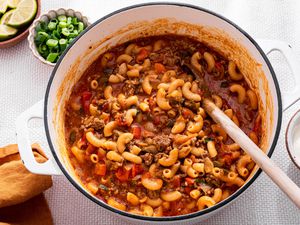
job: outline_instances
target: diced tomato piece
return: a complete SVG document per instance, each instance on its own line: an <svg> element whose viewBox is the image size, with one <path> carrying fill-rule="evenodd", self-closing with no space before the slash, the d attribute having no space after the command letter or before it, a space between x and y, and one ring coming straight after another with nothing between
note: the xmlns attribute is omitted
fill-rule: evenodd
<svg viewBox="0 0 300 225"><path fill-rule="evenodd" d="M215 66L217 70L221 70L222 69L222 65L221 62L217 62L216 61Z"/></svg>
<svg viewBox="0 0 300 225"><path fill-rule="evenodd" d="M160 123L160 116L155 116L153 119L153 124L155 125L159 125Z"/></svg>
<svg viewBox="0 0 300 225"><path fill-rule="evenodd" d="M130 172L130 170L128 170L122 167L119 167L116 172L115 174L118 179L122 182L124 182L128 181L129 176Z"/></svg>
<svg viewBox="0 0 300 225"><path fill-rule="evenodd" d="M77 145L78 148L83 148L87 146L87 143L85 135L84 135L78 140Z"/></svg>
<svg viewBox="0 0 300 225"><path fill-rule="evenodd" d="M132 127L132 133L135 139L140 139L141 138L141 134L142 130L140 126L134 125Z"/></svg>
<svg viewBox="0 0 300 225"><path fill-rule="evenodd" d="M190 119L194 117L194 114L190 109L186 108L182 108L182 116L186 119Z"/></svg>
<svg viewBox="0 0 300 225"><path fill-rule="evenodd" d="M95 148L92 144L88 144L88 146L86 150L86 153L91 154L96 150L96 146Z"/></svg>
<svg viewBox="0 0 300 225"><path fill-rule="evenodd" d="M109 110L110 103L108 102L106 102L102 104L101 109L106 112Z"/></svg>
<svg viewBox="0 0 300 225"><path fill-rule="evenodd" d="M231 165L234 159L233 155L231 154L233 153L229 153L225 152L224 153L220 153L220 157L223 162L227 165Z"/></svg>
<svg viewBox="0 0 300 225"><path fill-rule="evenodd" d="M83 101L86 101L91 99L92 95L92 93L88 91L84 91L82 94L82 97Z"/></svg>
<svg viewBox="0 0 300 225"><path fill-rule="evenodd" d="M132 171L131 170L132 174L132 177L136 177L135 176L143 173L144 171L143 167L141 165L137 164L133 164Z"/></svg>
<svg viewBox="0 0 300 225"><path fill-rule="evenodd" d="M159 74L166 72L166 69L164 65L160 63L155 63L154 66L155 72Z"/></svg>
<svg viewBox="0 0 300 225"><path fill-rule="evenodd" d="M195 179L187 177L186 176L185 181L186 181L188 185L193 185L195 180Z"/></svg>
<svg viewBox="0 0 300 225"><path fill-rule="evenodd" d="M185 187L184 190L186 194L189 194L192 189L191 187Z"/></svg>
<svg viewBox="0 0 300 225"><path fill-rule="evenodd" d="M149 53L147 49L146 48L142 48L138 54L136 58L137 61L139 62L143 60L148 57Z"/></svg>
<svg viewBox="0 0 300 225"><path fill-rule="evenodd" d="M89 107L92 95L92 93L88 91L84 91L82 94L82 102L83 108L85 112L85 113L89 113Z"/></svg>
<svg viewBox="0 0 300 225"><path fill-rule="evenodd" d="M127 122L122 115L123 114L118 114L115 118L115 120L118 126L127 126Z"/></svg>
<svg viewBox="0 0 300 225"><path fill-rule="evenodd" d="M180 177L178 176L174 176L173 181L173 186L176 187L180 187L181 183L180 181Z"/></svg>
<svg viewBox="0 0 300 225"><path fill-rule="evenodd" d="M143 179L150 178L152 178L152 174L151 176L150 172L145 172L142 176Z"/></svg>
<svg viewBox="0 0 300 225"><path fill-rule="evenodd" d="M95 169L94 170L96 175L103 176L105 176L106 172L106 164L104 163L98 163L95 165Z"/></svg>

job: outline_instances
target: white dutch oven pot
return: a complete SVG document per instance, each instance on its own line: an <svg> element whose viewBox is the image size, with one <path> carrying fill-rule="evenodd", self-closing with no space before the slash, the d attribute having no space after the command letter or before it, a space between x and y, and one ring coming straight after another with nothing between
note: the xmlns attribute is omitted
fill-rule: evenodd
<svg viewBox="0 0 300 225"><path fill-rule="evenodd" d="M21 157L25 165L31 172L39 174L54 174L58 175L63 173L78 190L92 201L114 213L133 222L181 223L181 224L198 222L210 216L234 200L249 187L262 171L256 170L244 185L227 199L214 206L201 211L186 215L171 217L164 217L154 218L130 214L111 207L93 196L87 192L75 175L69 163L65 153L66 151L64 143L63 120L64 105L70 94L71 89L87 66L108 47L113 46L121 40L125 34L136 31L134 26L127 30L123 28L131 24L146 21L144 27L148 26L148 22L162 18L166 18L190 24L199 24L205 27L214 27L222 30L245 47L255 61L260 63L268 85L269 93L267 97L263 87L259 86L259 93L264 102L269 97L273 110L266 109L266 125L268 129L266 152L270 157L274 150L280 130L282 118L282 111L298 100L300 89L300 76L295 76L296 84L294 90L281 96L277 80L269 61L265 55L274 50L279 50L286 58L294 75L300 71L290 47L284 43L276 41L259 41L260 46L243 30L227 19L210 11L195 6L172 3L149 3L125 8L112 13L99 20L85 30L83 34L75 40L62 56L53 71L47 87L45 98L20 115L16 120L17 138ZM49 160L42 164L36 162L31 151L28 132L28 121L33 118L43 118L48 142L51 150L48 154ZM106 38L112 34L116 34L110 38ZM68 73L73 74L67 78ZM125 31L117 33L121 29ZM175 32L169 29L170 33ZM100 43L103 39L107 40Z"/></svg>

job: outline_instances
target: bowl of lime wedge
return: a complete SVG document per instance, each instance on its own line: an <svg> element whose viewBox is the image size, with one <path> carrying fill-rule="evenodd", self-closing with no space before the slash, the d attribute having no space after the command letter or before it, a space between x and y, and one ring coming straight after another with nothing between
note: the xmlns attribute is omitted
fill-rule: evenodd
<svg viewBox="0 0 300 225"><path fill-rule="evenodd" d="M0 0L0 48L4 48L11 47L17 44L28 36L29 32L29 28L32 23L34 19L38 17L40 13L40 0Z"/></svg>

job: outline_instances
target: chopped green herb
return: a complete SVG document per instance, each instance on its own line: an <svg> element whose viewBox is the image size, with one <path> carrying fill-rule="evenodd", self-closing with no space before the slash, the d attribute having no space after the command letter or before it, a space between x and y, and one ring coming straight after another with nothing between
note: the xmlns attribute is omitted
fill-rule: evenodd
<svg viewBox="0 0 300 225"><path fill-rule="evenodd" d="M225 88L229 87L229 83L226 81L222 82L221 82L220 86L221 88Z"/></svg>
<svg viewBox="0 0 300 225"><path fill-rule="evenodd" d="M213 141L215 139L211 137L208 137L204 139L204 143L208 143L209 141Z"/></svg>
<svg viewBox="0 0 300 225"><path fill-rule="evenodd" d="M197 178L193 181L198 184L201 183L205 184L207 182L203 179Z"/></svg>
<svg viewBox="0 0 300 225"><path fill-rule="evenodd" d="M213 161L214 166L217 167L223 167L223 163L222 163L218 161Z"/></svg>
<svg viewBox="0 0 300 225"><path fill-rule="evenodd" d="M100 183L99 188L105 191L108 191L108 187L102 184L101 185Z"/></svg>
<svg viewBox="0 0 300 225"><path fill-rule="evenodd" d="M69 138L71 143L74 143L76 139L76 133L77 132L73 131L70 133L70 137Z"/></svg>
<svg viewBox="0 0 300 225"><path fill-rule="evenodd" d="M168 120L167 124L165 125L170 128L173 127L173 126L175 122L173 119L169 119L171 120Z"/></svg>

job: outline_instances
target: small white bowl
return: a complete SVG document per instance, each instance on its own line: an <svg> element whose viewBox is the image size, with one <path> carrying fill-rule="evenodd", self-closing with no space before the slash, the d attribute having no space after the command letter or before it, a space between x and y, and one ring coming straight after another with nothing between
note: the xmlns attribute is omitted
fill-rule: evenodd
<svg viewBox="0 0 300 225"><path fill-rule="evenodd" d="M289 122L286 132L286 138L285 136L287 150L289 154L290 157L295 165L300 169L300 110L293 115L293 116Z"/></svg>
<svg viewBox="0 0 300 225"><path fill-rule="evenodd" d="M60 15L64 15L68 16L77 17L80 21L84 23L85 27L89 26L90 24L88 21L87 17L83 16L80 12L75 11L72 9L65 9L61 8L56 10L51 10L47 13L40 16L35 20L29 29L29 34L28 38L29 46L35 57L45 64L52 66L55 66L55 63L52 63L48 61L41 56L37 50L37 48L34 41L34 38L36 34L36 30L35 29L38 24L42 21L47 23L52 19L56 18Z"/></svg>

